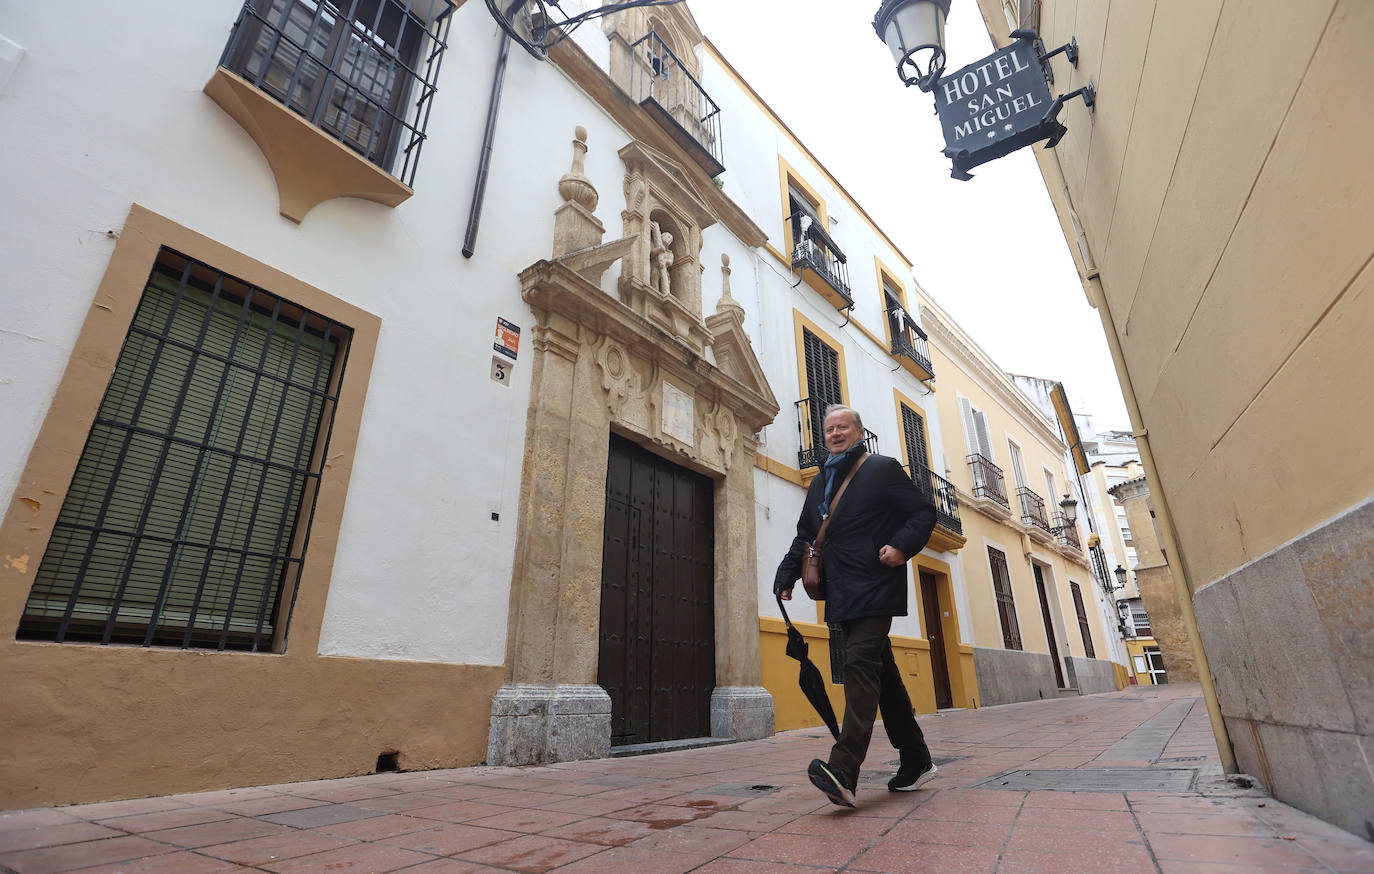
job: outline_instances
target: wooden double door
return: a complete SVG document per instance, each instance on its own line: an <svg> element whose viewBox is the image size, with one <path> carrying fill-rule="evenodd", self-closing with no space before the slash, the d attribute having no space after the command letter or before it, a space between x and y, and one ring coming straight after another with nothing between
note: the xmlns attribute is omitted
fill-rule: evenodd
<svg viewBox="0 0 1374 874"><path fill-rule="evenodd" d="M611 435L607 476L600 619L598 682L612 698L612 746L710 736L710 698L715 684L714 551L713 481L661 458L626 439Z"/></svg>

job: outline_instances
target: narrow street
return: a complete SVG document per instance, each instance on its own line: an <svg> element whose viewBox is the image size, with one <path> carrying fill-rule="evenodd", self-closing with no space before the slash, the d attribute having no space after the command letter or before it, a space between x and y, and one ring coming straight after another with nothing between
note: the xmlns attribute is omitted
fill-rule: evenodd
<svg viewBox="0 0 1374 874"><path fill-rule="evenodd" d="M0 870L22 874L75 871L166 872L410 872L543 871L734 872L1165 872L1374 871L1374 845L1222 776L1197 685L1171 685L925 716L920 719L940 768L939 776L921 792L889 794L883 785L898 763L880 730L875 736L854 811L829 805L806 780L805 765L829 747L825 730L796 730L766 740L639 756L521 768L484 767L376 775L0 814Z"/></svg>

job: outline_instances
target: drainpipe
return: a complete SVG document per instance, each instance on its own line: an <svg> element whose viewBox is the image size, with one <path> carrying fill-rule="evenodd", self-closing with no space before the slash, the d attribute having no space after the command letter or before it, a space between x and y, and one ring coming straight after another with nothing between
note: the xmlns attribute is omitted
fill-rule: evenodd
<svg viewBox="0 0 1374 874"><path fill-rule="evenodd" d="M474 252L488 173L505 69L512 37L503 28L501 42L494 74L475 187L461 253L466 258L471 258Z"/></svg>
<svg viewBox="0 0 1374 874"><path fill-rule="evenodd" d="M1158 486L1152 493L1159 528L1169 557L1176 596L1197 666L1204 699L1225 774L1236 773L1237 767L1229 735L1222 716L1205 650L1198 630L1184 556L1178 547L1174 523L1150 446L1148 432L1144 425L1114 321L1098 275L1094 270L1085 281L1094 304L1099 312L1133 428L1133 435L1149 480Z"/></svg>

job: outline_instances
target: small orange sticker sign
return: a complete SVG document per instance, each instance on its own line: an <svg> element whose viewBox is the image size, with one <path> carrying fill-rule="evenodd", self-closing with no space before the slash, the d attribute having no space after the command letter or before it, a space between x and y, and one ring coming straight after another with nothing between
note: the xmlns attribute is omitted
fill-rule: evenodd
<svg viewBox="0 0 1374 874"><path fill-rule="evenodd" d="M494 346L495 351L504 355L513 360L517 358L520 334L520 327L502 318L498 317L497 322Z"/></svg>

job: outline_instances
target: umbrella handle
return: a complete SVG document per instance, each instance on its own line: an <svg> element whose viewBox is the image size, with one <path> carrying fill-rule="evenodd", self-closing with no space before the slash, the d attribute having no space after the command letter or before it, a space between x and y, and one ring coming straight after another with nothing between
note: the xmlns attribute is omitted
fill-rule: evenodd
<svg viewBox="0 0 1374 874"><path fill-rule="evenodd" d="M775 594L775 598L783 619L788 629L793 627L780 594Z"/></svg>

